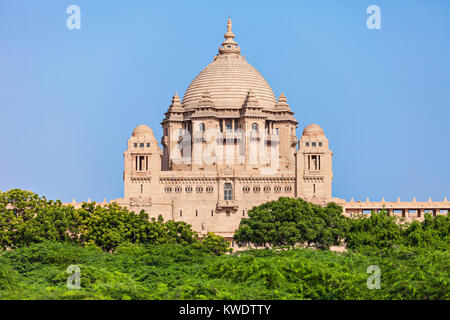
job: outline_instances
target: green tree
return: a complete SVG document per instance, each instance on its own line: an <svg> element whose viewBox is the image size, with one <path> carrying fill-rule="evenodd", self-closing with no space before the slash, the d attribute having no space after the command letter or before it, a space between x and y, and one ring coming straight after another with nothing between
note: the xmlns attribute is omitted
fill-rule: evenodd
<svg viewBox="0 0 450 320"><path fill-rule="evenodd" d="M240 243L249 242L259 245L264 245L269 244L274 246L278 246L304 244L308 247L313 246L323 249L329 248L332 245L339 245L344 235L347 228L347 220L342 214L342 208L333 203L331 203L325 207L318 206L299 198L293 198L281 197L276 201L269 202L253 208L248 212L249 218L245 218L241 220L239 228L235 231L234 239Z"/></svg>
<svg viewBox="0 0 450 320"><path fill-rule="evenodd" d="M396 245L400 245L404 243L402 235L402 226L398 223L397 218L393 216L389 216L387 211L384 209L378 213L374 212L371 213L370 217L361 216L357 218L351 219L349 229L347 233L345 241L347 245L347 247L352 249L366 246L380 248L390 248Z"/></svg>
<svg viewBox="0 0 450 320"><path fill-rule="evenodd" d="M35 237L34 233L36 226L32 225L32 221L44 211L50 208L56 208L61 209L62 205L60 201L55 202L39 196L29 191L25 191L17 189L12 189L5 192L0 192L0 249L13 248L17 246L24 245L31 243ZM42 233L40 229L38 232Z"/></svg>
<svg viewBox="0 0 450 320"><path fill-rule="evenodd" d="M168 220L167 222L163 223L162 217L159 215L159 221L163 224L166 231L167 239L167 243L175 243L182 244L186 245L195 243L198 239L198 234L193 230L191 225L185 222L181 221Z"/></svg>
<svg viewBox="0 0 450 320"><path fill-rule="evenodd" d="M425 214L424 219L422 222L416 220L409 224L407 228L403 232L402 236L406 245L410 246L432 248L442 250L450 250L450 218L448 214L446 216L438 215L434 218L429 214Z"/></svg>
<svg viewBox="0 0 450 320"><path fill-rule="evenodd" d="M211 232L208 232L206 236L202 239L202 245L206 248L207 248L209 252L213 253L215 255L222 255L226 253L230 253L233 251L230 247L230 243L223 237L215 234Z"/></svg>
<svg viewBox="0 0 450 320"><path fill-rule="evenodd" d="M122 243L128 242L132 243L149 242L150 224L148 215L144 212L137 214L128 210L115 203L110 204L104 207L93 203L84 203L78 211L78 218L80 225L80 234L79 243L87 245L94 244L102 248L108 252L116 248Z"/></svg>
<svg viewBox="0 0 450 320"><path fill-rule="evenodd" d="M72 206L63 205L60 201L50 201L31 192L15 189L5 192L0 192L0 249L13 248L47 240L62 242L72 242L82 246L96 245L107 251L112 251L122 243L144 243L153 244L176 243L185 245L197 242L198 234L192 230L191 225L182 222L170 221L165 222L160 215L157 219L150 220L148 214L142 210L138 215L114 203L104 206L94 203L83 203L80 209L76 209Z"/></svg>

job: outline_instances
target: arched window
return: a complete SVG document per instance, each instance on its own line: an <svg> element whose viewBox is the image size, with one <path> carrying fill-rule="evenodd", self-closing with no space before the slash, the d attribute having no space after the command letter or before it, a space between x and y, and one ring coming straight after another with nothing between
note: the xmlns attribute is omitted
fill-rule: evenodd
<svg viewBox="0 0 450 320"><path fill-rule="evenodd" d="M254 131L258 131L258 124L257 123L253 123L252 126L252 130Z"/></svg>
<svg viewBox="0 0 450 320"><path fill-rule="evenodd" d="M205 130L205 124L204 123L200 123L199 126L199 130L200 132L204 132Z"/></svg>
<svg viewBox="0 0 450 320"><path fill-rule="evenodd" d="M231 183L225 183L224 188L224 200L232 200L232 187Z"/></svg>

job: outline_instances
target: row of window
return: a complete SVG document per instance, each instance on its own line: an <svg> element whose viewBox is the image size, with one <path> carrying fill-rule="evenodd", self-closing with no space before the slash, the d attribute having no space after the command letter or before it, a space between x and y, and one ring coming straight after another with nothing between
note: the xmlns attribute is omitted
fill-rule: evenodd
<svg viewBox="0 0 450 320"><path fill-rule="evenodd" d="M207 193L211 193L214 191L214 187L212 186L206 186L205 188L202 186L197 186L196 185L195 190L197 193L201 193L205 190ZM174 186L176 187L169 186L165 186L165 189L164 189L166 193L170 193L173 191L176 193L181 193L183 188L180 186ZM192 193L193 191L193 187L191 186L186 186L185 188L185 192L188 193Z"/></svg>
<svg viewBox="0 0 450 320"><path fill-rule="evenodd" d="M225 212L226 216L231 216L231 212L230 210L226 210ZM183 210L180 210L179 212L179 216L182 217L183 217ZM214 210L211 210L210 215L213 216L214 216ZM198 217L198 210L195 210L195 216ZM244 218L245 214L245 210L242 210L242 215Z"/></svg>
<svg viewBox="0 0 450 320"><path fill-rule="evenodd" d="M141 143L137 144L139 143L134 143L134 148L138 148L138 144L139 146L139 148L144 148L145 144L148 149L150 147L150 143Z"/></svg>
<svg viewBox="0 0 450 320"><path fill-rule="evenodd" d="M224 187L224 200L231 200L232 196L232 188L231 184L227 183ZM205 188L202 186L195 186L195 193L201 193L205 190L207 193L211 193L215 190L213 186L206 186ZM249 193L251 190L255 193L261 192L261 186L255 186L251 187L249 186L243 186L241 190L245 193ZM181 193L183 189L181 186L174 186L176 187L169 186L165 186L165 192L170 194L173 190L176 193ZM282 192L283 187L278 185L273 187L273 191L276 193ZM194 189L192 186L185 186L184 189L186 193L192 193ZM263 192L268 193L272 191L272 186L263 186ZM292 186L284 186L284 192L288 193L292 192Z"/></svg>
<svg viewBox="0 0 450 320"><path fill-rule="evenodd" d="M227 122L226 124L225 122L225 128L226 132L231 133L233 129L232 123L231 122ZM256 132L259 130L259 126L256 122L251 125L251 130ZM205 132L205 125L204 123L200 123L198 128L199 132ZM186 129L180 127L179 132L179 136L184 135ZM235 122L234 130L236 131L242 127L238 125L237 119ZM279 132L279 128L273 128L273 134L278 136ZM223 125L221 121L219 124L220 132L223 132ZM167 137L167 128L165 128L164 133ZM268 130L267 126L266 128L266 132Z"/></svg>
<svg viewBox="0 0 450 320"><path fill-rule="evenodd" d="M248 186L244 186L243 185L242 190L244 193L249 193L252 189L253 191L253 192L257 193L261 191L261 187L259 186L253 186L252 188ZM272 190L276 193L282 192L283 188L282 186L274 186ZM272 188L271 186L264 186L263 189L264 192L267 193L271 192ZM288 193L292 191L292 187L290 186L284 186L284 191Z"/></svg>
<svg viewBox="0 0 450 320"><path fill-rule="evenodd" d="M314 147L316 147L316 142L311 142L311 146ZM310 146L310 142L306 142L306 147L309 147ZM322 142L318 142L318 146L321 147L322 147Z"/></svg>

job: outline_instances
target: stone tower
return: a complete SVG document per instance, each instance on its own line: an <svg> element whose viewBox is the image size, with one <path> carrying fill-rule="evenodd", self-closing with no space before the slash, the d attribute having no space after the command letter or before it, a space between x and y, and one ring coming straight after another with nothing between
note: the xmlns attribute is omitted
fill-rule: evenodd
<svg viewBox="0 0 450 320"><path fill-rule="evenodd" d="M130 197L131 202L141 202L147 204L152 201L148 194L151 194L151 189L155 184L159 184L159 178L161 167L162 152L159 146L151 128L146 125L140 125L133 130L132 135L128 141L127 145L127 149L124 153L124 197Z"/></svg>
<svg viewBox="0 0 450 320"><path fill-rule="evenodd" d="M321 204L325 204L331 201L332 196L331 192L333 175L332 170L332 152L329 148L329 144L322 128L316 124L310 124L304 130L302 136L299 141L299 148L297 152L296 183L296 195L314 203Z"/></svg>

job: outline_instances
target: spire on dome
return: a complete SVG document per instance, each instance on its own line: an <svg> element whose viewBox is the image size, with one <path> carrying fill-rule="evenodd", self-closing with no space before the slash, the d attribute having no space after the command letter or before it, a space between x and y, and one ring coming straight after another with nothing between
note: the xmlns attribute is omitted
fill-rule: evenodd
<svg viewBox="0 0 450 320"><path fill-rule="evenodd" d="M177 93L175 93L172 99L172 104L176 103L180 103L180 99Z"/></svg>
<svg viewBox="0 0 450 320"><path fill-rule="evenodd" d="M170 105L168 110L171 111L177 111L178 108L178 110L183 107L182 106L180 102L180 99L177 93L175 93L171 101L172 101L171 105Z"/></svg>
<svg viewBox="0 0 450 320"><path fill-rule="evenodd" d="M276 106L276 107L280 108L284 108L288 110L290 110L290 108L288 104L287 103L287 99L283 92L279 95L278 102Z"/></svg>
<svg viewBox="0 0 450 320"><path fill-rule="evenodd" d="M224 35L224 36L226 40L222 43L222 47L219 47L219 54L230 54L232 53L241 55L240 54L240 48L234 40L235 35L232 32L232 25L231 18L228 18L227 27L227 31Z"/></svg>
<svg viewBox="0 0 450 320"><path fill-rule="evenodd" d="M205 90L202 95L202 97L197 104L197 106L214 106L214 103L211 95L208 90Z"/></svg>
<svg viewBox="0 0 450 320"><path fill-rule="evenodd" d="M244 106L252 106L254 107L259 105L259 102L257 98L256 99L256 95L252 89L250 88L248 92L244 102Z"/></svg>

